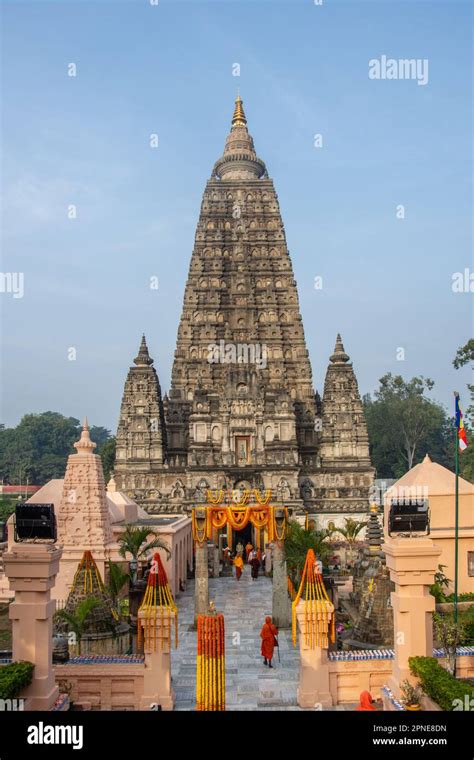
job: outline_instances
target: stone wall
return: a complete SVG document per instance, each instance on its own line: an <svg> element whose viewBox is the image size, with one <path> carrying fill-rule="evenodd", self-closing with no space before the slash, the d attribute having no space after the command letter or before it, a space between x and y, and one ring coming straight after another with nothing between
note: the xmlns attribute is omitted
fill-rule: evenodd
<svg viewBox="0 0 474 760"><path fill-rule="evenodd" d="M60 685L61 691L67 689L71 701L78 707L82 705L84 709L99 710L125 710L134 711L139 709L140 699L143 693L145 666L143 661L139 661L136 657L127 662L127 658L123 657L120 662L107 661L86 663L87 658L77 658L78 661L54 666L56 682Z"/></svg>

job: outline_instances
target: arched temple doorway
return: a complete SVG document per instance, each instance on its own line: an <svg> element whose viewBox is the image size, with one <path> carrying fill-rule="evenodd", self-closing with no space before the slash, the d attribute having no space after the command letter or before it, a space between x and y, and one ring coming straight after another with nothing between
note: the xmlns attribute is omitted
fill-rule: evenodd
<svg viewBox="0 0 474 760"><path fill-rule="evenodd" d="M288 516L288 508L270 505L272 493L269 489L263 494L257 489L246 491L237 498L235 491L207 491L207 502L192 508L193 537L195 544L195 623L199 616L209 614L209 584L208 580L209 550L214 551L216 556L220 549L228 546L234 553L239 542L245 547L248 541L257 549L263 549L271 543L273 596L272 609L274 621L278 627L288 627L291 619L291 605L289 601L284 546Z"/></svg>

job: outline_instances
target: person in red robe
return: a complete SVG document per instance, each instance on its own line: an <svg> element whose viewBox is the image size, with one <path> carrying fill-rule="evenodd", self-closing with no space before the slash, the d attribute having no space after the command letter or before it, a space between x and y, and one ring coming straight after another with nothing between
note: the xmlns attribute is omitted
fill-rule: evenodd
<svg viewBox="0 0 474 760"><path fill-rule="evenodd" d="M264 665L268 665L272 669L272 661L275 646L278 646L278 641L276 637L278 636L278 629L272 622L272 618L268 615L265 619L265 623L261 629L260 636L262 640L261 649L261 653L264 659Z"/></svg>
<svg viewBox="0 0 474 760"><path fill-rule="evenodd" d="M363 691L360 695L360 701L359 705L356 709L356 711L374 711L377 709L373 705L373 700L371 694L367 691Z"/></svg>

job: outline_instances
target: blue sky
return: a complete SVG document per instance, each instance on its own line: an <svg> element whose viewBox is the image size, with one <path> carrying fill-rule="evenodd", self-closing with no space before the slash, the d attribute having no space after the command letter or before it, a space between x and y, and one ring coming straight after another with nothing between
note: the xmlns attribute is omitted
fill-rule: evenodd
<svg viewBox="0 0 474 760"><path fill-rule="evenodd" d="M54 410L115 430L124 380L144 330L163 387L167 391L185 284L203 190L228 133L237 85L240 89L255 146L275 182L296 278L315 385L320 391L338 330L353 360L362 393L373 391L384 372L430 376L435 382L433 396L450 407L453 389L464 392L471 370L455 371L451 365L456 349L472 335L472 294L452 292L452 274L469 267L472 272L472 93L471 8L468 2L369 2L326 0L318 7L310 0L231 2L116 2L3 2L2 244L3 272L24 272L24 298L2 292L2 421L15 425L24 413ZM429 82L368 79L368 61L380 57L429 59ZM159 149L149 148L149 134L158 133ZM67 219L68 205L76 204L77 219ZM151 276L159 277L159 291L148 288ZM314 148L314 134L323 134L323 148ZM405 219L396 219L396 205L405 205ZM323 290L314 290L314 277L323 277ZM76 63L77 77L68 77L69 63ZM240 77L233 76L233 63L240 63ZM395 358L400 347L405 349L404 362ZM71 346L76 350L75 362L67 358Z"/></svg>

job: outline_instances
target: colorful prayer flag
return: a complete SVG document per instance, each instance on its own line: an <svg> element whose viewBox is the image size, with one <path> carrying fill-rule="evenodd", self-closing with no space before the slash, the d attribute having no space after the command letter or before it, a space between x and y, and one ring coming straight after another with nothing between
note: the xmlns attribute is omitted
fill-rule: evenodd
<svg viewBox="0 0 474 760"><path fill-rule="evenodd" d="M459 394L455 394L455 412L457 435L458 439L458 443L460 451L464 451L468 445L466 433L464 426L462 413L459 402Z"/></svg>

